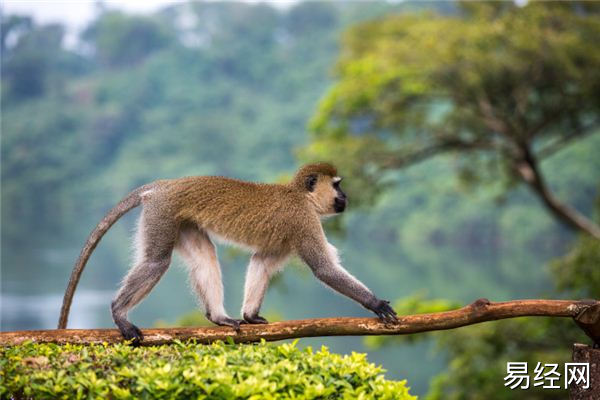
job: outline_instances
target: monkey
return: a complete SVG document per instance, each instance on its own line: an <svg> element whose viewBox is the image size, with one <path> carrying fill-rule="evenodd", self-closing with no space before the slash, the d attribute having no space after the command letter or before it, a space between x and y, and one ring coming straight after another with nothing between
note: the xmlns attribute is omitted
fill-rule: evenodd
<svg viewBox="0 0 600 400"><path fill-rule="evenodd" d="M142 209L135 235L135 254L134 261L111 304L112 317L123 337L135 344L144 340L141 330L129 321L127 315L154 287L169 267L173 251L177 251L182 257L189 270L191 284L204 307L206 318L217 325L233 327L238 332L241 324L265 324L269 322L259 312L271 277L282 269L287 259L294 254L307 264L317 279L335 291L354 300L386 322L397 322L397 314L386 300L379 299L362 283L342 267L336 248L327 241L320 219L345 212L348 200L340 185L342 179L333 165L325 162L306 164L298 169L290 182L285 184L254 183L225 177L199 176L155 181L135 189L106 214L87 239L73 270L64 296L58 328L66 328L69 311L76 286L89 257L103 236L118 219L130 210L141 205ZM252 254L246 272L241 319L228 317L223 304L224 292L214 240L228 242L250 250Z"/></svg>

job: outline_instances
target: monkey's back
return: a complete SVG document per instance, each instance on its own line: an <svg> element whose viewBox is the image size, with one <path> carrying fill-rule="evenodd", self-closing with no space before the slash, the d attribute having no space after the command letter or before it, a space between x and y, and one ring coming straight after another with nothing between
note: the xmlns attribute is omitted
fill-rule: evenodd
<svg viewBox="0 0 600 400"><path fill-rule="evenodd" d="M303 226L318 221L318 216L309 212L306 203L309 199L296 189L288 185L255 183L222 177L189 177L171 180L160 181L155 192L150 196L149 203L155 203L161 207L172 210L178 223L193 222L213 236L265 253L291 250L291 240Z"/></svg>

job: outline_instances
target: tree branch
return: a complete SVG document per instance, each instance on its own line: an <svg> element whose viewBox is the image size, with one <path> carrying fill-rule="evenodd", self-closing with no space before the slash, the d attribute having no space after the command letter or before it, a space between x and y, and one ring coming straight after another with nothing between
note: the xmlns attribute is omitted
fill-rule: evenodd
<svg viewBox="0 0 600 400"><path fill-rule="evenodd" d="M526 183L536 192L541 199L548 210L560 220L572 229L584 232L599 240L600 240L600 227L573 208L559 201L551 192L546 183L543 175L538 165L538 161L527 144L521 144L522 159L515 161L514 167L517 173L522 179Z"/></svg>
<svg viewBox="0 0 600 400"><path fill-rule="evenodd" d="M385 168L404 168L426 160L436 155L451 151L470 150L468 151L479 150L489 150L495 148L493 144L487 141L479 140L467 141L455 139L445 139L443 140L438 140L438 143L403 155L394 155L390 157L382 157L381 166Z"/></svg>
<svg viewBox="0 0 600 400"><path fill-rule="evenodd" d="M510 134L515 130L508 125L506 121L501 118L497 117L494 111L494 108L491 104L488 97L481 95L477 100L479 114L482 118L487 127L491 130L501 134L507 138L514 140L514 136Z"/></svg>
<svg viewBox="0 0 600 400"><path fill-rule="evenodd" d="M600 128L600 121L596 121L588 126L582 127L574 132L570 135L566 136L562 136L558 139L545 147L541 149L537 152L537 157L540 159L546 158L552 155L575 140L576 139L580 139L586 136L600 131L598 128Z"/></svg>
<svg viewBox="0 0 600 400"><path fill-rule="evenodd" d="M143 345L158 345L171 343L175 340L195 339L200 343L209 343L231 337L235 343L257 342L263 339L269 341L305 337L332 336L385 335L397 335L451 329L487 321L526 316L572 317L578 324L596 343L600 343L600 301L594 300L575 301L569 300L520 300L492 303L485 299L479 299L471 304L456 310L444 312L404 316L400 317L398 324L384 323L374 318L327 318L277 322L264 325L243 325L237 334L232 328L222 327L144 329ZM76 329L31 331L0 332L0 345L7 346L20 344L28 340L40 343L75 344L106 343L116 343L124 341L117 329L80 330Z"/></svg>

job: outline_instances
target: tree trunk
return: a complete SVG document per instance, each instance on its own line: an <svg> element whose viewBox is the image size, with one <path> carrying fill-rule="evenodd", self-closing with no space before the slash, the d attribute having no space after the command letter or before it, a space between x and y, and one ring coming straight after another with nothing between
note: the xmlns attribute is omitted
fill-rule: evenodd
<svg viewBox="0 0 600 400"><path fill-rule="evenodd" d="M573 348L573 363L589 363L589 379L588 388L585 389L583 384L578 385L573 383L569 384L570 395L570 399L575 400L596 400L600 399L600 349L595 349L589 346L581 344L575 344Z"/></svg>

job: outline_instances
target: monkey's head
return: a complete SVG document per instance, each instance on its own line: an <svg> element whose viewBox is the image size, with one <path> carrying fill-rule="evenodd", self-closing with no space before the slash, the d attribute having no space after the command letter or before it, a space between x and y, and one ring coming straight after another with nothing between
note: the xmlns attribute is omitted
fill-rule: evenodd
<svg viewBox="0 0 600 400"><path fill-rule="evenodd" d="M337 176L337 171L335 167L328 163L321 162L302 166L295 175L291 184L298 189L306 193L311 202L315 207L317 213L323 216L340 213L345 210L347 203L347 197L340 187L341 177Z"/></svg>

